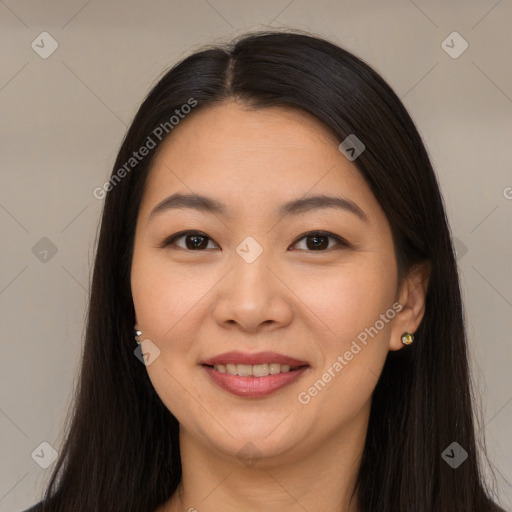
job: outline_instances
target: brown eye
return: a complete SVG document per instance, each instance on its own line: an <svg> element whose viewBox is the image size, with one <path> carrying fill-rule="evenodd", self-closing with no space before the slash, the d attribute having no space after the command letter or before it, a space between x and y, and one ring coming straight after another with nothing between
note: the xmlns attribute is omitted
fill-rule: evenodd
<svg viewBox="0 0 512 512"><path fill-rule="evenodd" d="M300 240L306 240L305 247L302 247L301 250L305 250L309 252L314 251L325 251L333 247L329 247L330 240L335 240L337 243L333 248L347 247L348 243L340 237L329 232L315 231L316 232L307 233L301 236L293 245L297 245Z"/></svg>
<svg viewBox="0 0 512 512"><path fill-rule="evenodd" d="M175 234L165 240L161 245L161 247L166 247L171 245L175 245L182 249L193 251L201 251L208 248L208 243L211 239L205 234L197 231L187 231ZM185 240L184 246L176 243L177 241L183 239Z"/></svg>
<svg viewBox="0 0 512 512"><path fill-rule="evenodd" d="M192 251L203 251L207 249L218 248L217 244L209 237L204 233L197 231L184 231L173 235L167 238L160 246L162 248L170 246L175 246L181 249ZM332 233L323 231L313 231L315 232L305 233L291 245L295 246L302 240L306 241L304 246L298 249L309 252L324 252L330 249L348 247L349 245L344 239ZM176 243L183 239L185 244ZM210 242L216 247L208 247ZM336 242L333 246L331 241Z"/></svg>

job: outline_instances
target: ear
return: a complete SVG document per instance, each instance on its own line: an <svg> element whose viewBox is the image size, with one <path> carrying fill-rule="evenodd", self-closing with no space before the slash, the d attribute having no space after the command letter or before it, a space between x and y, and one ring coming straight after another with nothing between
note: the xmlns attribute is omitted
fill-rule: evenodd
<svg viewBox="0 0 512 512"><path fill-rule="evenodd" d="M399 290L397 301L401 308L393 320L389 345L389 350L394 351L399 350L404 347L401 339L402 333L407 332L414 334L421 322L425 312L426 298L430 277L431 267L430 262L423 262L413 266L404 278Z"/></svg>

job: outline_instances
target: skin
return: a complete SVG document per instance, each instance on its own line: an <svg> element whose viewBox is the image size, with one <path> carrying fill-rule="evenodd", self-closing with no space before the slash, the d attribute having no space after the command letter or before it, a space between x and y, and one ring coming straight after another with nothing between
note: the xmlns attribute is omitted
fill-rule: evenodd
<svg viewBox="0 0 512 512"><path fill-rule="evenodd" d="M339 141L313 116L292 108L276 107L254 110L239 102L231 101L196 111L181 122L160 148L149 175L137 220L131 279L137 327L161 352L146 368L155 390L180 423L180 441L183 475L179 489L157 512L197 511L358 511L355 499L350 501L364 445L372 394L389 350L402 350L401 336L404 331L415 332L423 316L428 273L424 267L415 267L401 284L397 282L397 268L390 227L385 214L356 167L338 149ZM310 367L296 382L262 399L234 396L213 383L200 364L205 359L233 349L246 352L275 351L307 362ZM349 348L360 332L373 325L397 301L402 309L366 344L306 405L298 400ZM314 210L278 218L273 211L284 202L315 194L337 195L352 200L366 214L366 222L350 211L328 208ZM230 217L187 209L172 209L150 218L151 209L175 192L204 194L226 203ZM163 248L159 246L170 235L189 229L207 234L207 249L186 249L186 236ZM264 250L254 262L248 264L235 250L248 235L254 238ZM315 230L327 231L348 241L348 247L329 237L320 251L311 248L313 241L303 235ZM255 463L249 464L237 455L242 448L255 451Z"/></svg>

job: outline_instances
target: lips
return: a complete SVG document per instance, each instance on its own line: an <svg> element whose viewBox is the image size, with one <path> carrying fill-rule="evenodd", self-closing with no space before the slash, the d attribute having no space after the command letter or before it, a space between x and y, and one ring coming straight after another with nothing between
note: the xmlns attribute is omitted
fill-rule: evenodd
<svg viewBox="0 0 512 512"><path fill-rule="evenodd" d="M224 390L238 396L250 398L265 397L289 385L299 379L309 368L309 363L274 352L263 352L252 354L234 351L226 353L207 359L201 364L211 381ZM245 373L245 370L268 367L277 367L277 373L272 372L268 374L264 371L262 376L257 376ZM235 375L226 370L227 365L244 370L243 374Z"/></svg>
<svg viewBox="0 0 512 512"><path fill-rule="evenodd" d="M200 364L211 366L222 364L233 364L256 365L268 363L275 363L292 367L296 367L309 366L307 362L292 358L285 355L272 352L261 352L252 354L234 351L221 354L205 360Z"/></svg>

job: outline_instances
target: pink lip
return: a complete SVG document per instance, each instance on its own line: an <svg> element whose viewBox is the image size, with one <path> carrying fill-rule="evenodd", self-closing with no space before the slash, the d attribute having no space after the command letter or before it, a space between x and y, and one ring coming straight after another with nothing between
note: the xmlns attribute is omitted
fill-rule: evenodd
<svg viewBox="0 0 512 512"><path fill-rule="evenodd" d="M235 351L231 351L213 357L202 362L201 364L213 366L213 365L224 364L240 364L255 365L267 363L275 363L292 366L308 366L307 362L302 361L280 354L273 352L261 352L252 354Z"/></svg>
<svg viewBox="0 0 512 512"><path fill-rule="evenodd" d="M222 373L209 366L204 365L202 366L213 381L223 389L237 396L252 397L264 397L290 384L298 379L308 368L308 366L303 366L296 370L263 377L243 377L226 373ZM264 361L269 362L269 358ZM279 361L271 360L276 363ZM223 363L214 363L218 365Z"/></svg>

